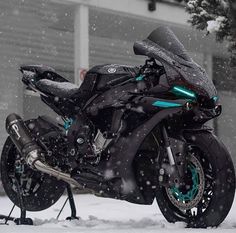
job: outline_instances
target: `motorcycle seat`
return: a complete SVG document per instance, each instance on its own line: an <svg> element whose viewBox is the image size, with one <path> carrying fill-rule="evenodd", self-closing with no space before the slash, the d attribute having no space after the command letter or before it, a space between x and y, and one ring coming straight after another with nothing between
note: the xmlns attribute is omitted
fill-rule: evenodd
<svg viewBox="0 0 236 233"><path fill-rule="evenodd" d="M48 66L44 65L22 65L20 68L21 71L29 71L34 72L38 74L43 74L45 72L54 72L56 71L52 68Z"/></svg>
<svg viewBox="0 0 236 233"><path fill-rule="evenodd" d="M32 73L34 74L33 77L37 83L40 79L49 79L53 81L62 82L68 82L68 80L61 76L57 73L56 73L54 69L48 66L42 65L26 65L20 67L20 71L24 74L23 78L24 76L27 80L28 78L31 79L32 77Z"/></svg>
<svg viewBox="0 0 236 233"><path fill-rule="evenodd" d="M69 82L58 82L47 79L41 79L36 83L36 87L42 92L46 94L49 94L56 97L63 98L70 98L79 92L79 87L76 85Z"/></svg>

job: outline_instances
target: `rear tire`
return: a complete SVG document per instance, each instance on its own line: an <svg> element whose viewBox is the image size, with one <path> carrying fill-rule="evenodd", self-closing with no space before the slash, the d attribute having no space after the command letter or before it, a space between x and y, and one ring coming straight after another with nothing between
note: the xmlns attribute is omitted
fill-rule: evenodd
<svg viewBox="0 0 236 233"><path fill-rule="evenodd" d="M167 189L164 187L159 185L156 193L156 199L160 209L167 221L172 222L183 221L187 223L187 227L200 228L215 227L223 222L230 210L234 199L235 191L235 173L233 163L229 153L223 144L213 135L209 132L203 131L198 132L185 133L185 138L189 146L189 153L194 153L194 157L200 162L204 173L204 191L201 198L196 205L195 208L187 209L182 206L188 202L186 201L182 201L177 197L175 195L175 201L170 197L170 193L167 194ZM179 202L180 206L178 209L178 202ZM198 180L200 179L198 173Z"/></svg>
<svg viewBox="0 0 236 233"><path fill-rule="evenodd" d="M15 177L17 177L18 182L20 185L23 192L23 200L25 207L27 211L40 211L48 208L58 201L58 200L64 192L66 186L65 182L64 182L46 174L31 169L25 162L17 150L12 140L8 137L3 147L0 164L1 177L4 190L11 201L19 207L20 205L20 201L17 195L17 189L15 181ZM43 136L46 141L50 135L52 136L55 132L51 131L46 135L37 135L42 137Z"/></svg>

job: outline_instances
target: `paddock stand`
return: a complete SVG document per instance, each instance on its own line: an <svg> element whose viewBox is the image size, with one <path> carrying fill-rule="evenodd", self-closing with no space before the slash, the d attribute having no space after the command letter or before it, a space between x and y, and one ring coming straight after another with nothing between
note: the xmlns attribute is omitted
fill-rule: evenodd
<svg viewBox="0 0 236 233"><path fill-rule="evenodd" d="M22 190L17 179L15 179L15 183L17 190L17 194L19 201L20 212L20 216L19 218L15 218L11 216L12 213L16 205L14 204L11 210L8 215L9 216L4 215L0 215L0 220L6 221L0 224L2 224L8 225L8 221L12 221L15 222L16 225L33 225L33 220L30 218L26 218L26 211L23 199ZM57 216L57 220L58 219L64 208L68 200L69 200L69 204L71 209L71 216L66 218L66 220L70 220L79 219L76 215L76 209L72 191L71 188L71 187L68 183L67 188L67 194L68 196Z"/></svg>
<svg viewBox="0 0 236 233"><path fill-rule="evenodd" d="M67 185L67 194L68 196L63 205L57 216L57 221L59 218L59 217L63 210L68 200L69 200L69 204L71 209L71 216L66 218L66 220L73 220L77 219L78 221L79 217L76 216L76 208L73 195L71 188L71 187L68 183Z"/></svg>

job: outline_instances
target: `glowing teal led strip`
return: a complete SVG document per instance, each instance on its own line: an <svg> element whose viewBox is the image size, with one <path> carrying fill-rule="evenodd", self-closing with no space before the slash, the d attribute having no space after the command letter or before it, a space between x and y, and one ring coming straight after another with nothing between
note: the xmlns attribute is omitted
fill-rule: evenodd
<svg viewBox="0 0 236 233"><path fill-rule="evenodd" d="M142 81L144 77L145 76L139 75L141 76L136 77L136 81Z"/></svg>
<svg viewBox="0 0 236 233"><path fill-rule="evenodd" d="M157 100L159 101L155 101L152 105L156 107L166 108L177 107L181 107L182 105L182 104L170 102L162 101Z"/></svg>
<svg viewBox="0 0 236 233"><path fill-rule="evenodd" d="M196 95L193 91L189 90L184 87L180 86L174 86L171 91L173 93L179 96L187 97L188 98L192 99L196 99Z"/></svg>

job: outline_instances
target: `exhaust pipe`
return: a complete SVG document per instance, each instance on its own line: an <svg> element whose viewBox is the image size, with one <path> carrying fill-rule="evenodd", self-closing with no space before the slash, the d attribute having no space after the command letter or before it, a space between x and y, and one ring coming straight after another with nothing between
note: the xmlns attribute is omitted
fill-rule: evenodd
<svg viewBox="0 0 236 233"><path fill-rule="evenodd" d="M6 130L18 150L22 155L25 159L28 165L32 166L33 165L33 161L38 157L41 152L41 148L40 147L35 140L31 135L30 132L20 116L17 116L19 115L13 113L8 116L6 120ZM28 155L33 151L37 151L37 153L32 153L35 158L35 159L31 156L30 155L31 159L28 159Z"/></svg>
<svg viewBox="0 0 236 233"><path fill-rule="evenodd" d="M29 130L25 124L21 117L16 114L13 113L8 116L6 120L6 130L16 147L28 165L32 168L55 177L73 185L78 186L80 186L78 182L72 178L71 178L69 174L61 172L51 167L44 163L40 160L43 155L42 149L41 148L38 144L36 140L32 136Z"/></svg>
<svg viewBox="0 0 236 233"><path fill-rule="evenodd" d="M70 175L66 173L61 172L51 167L46 164L45 164L38 159L34 163L34 167L38 170L42 172L53 176L58 179L62 180L72 185L79 187L81 186L77 181L70 177Z"/></svg>

